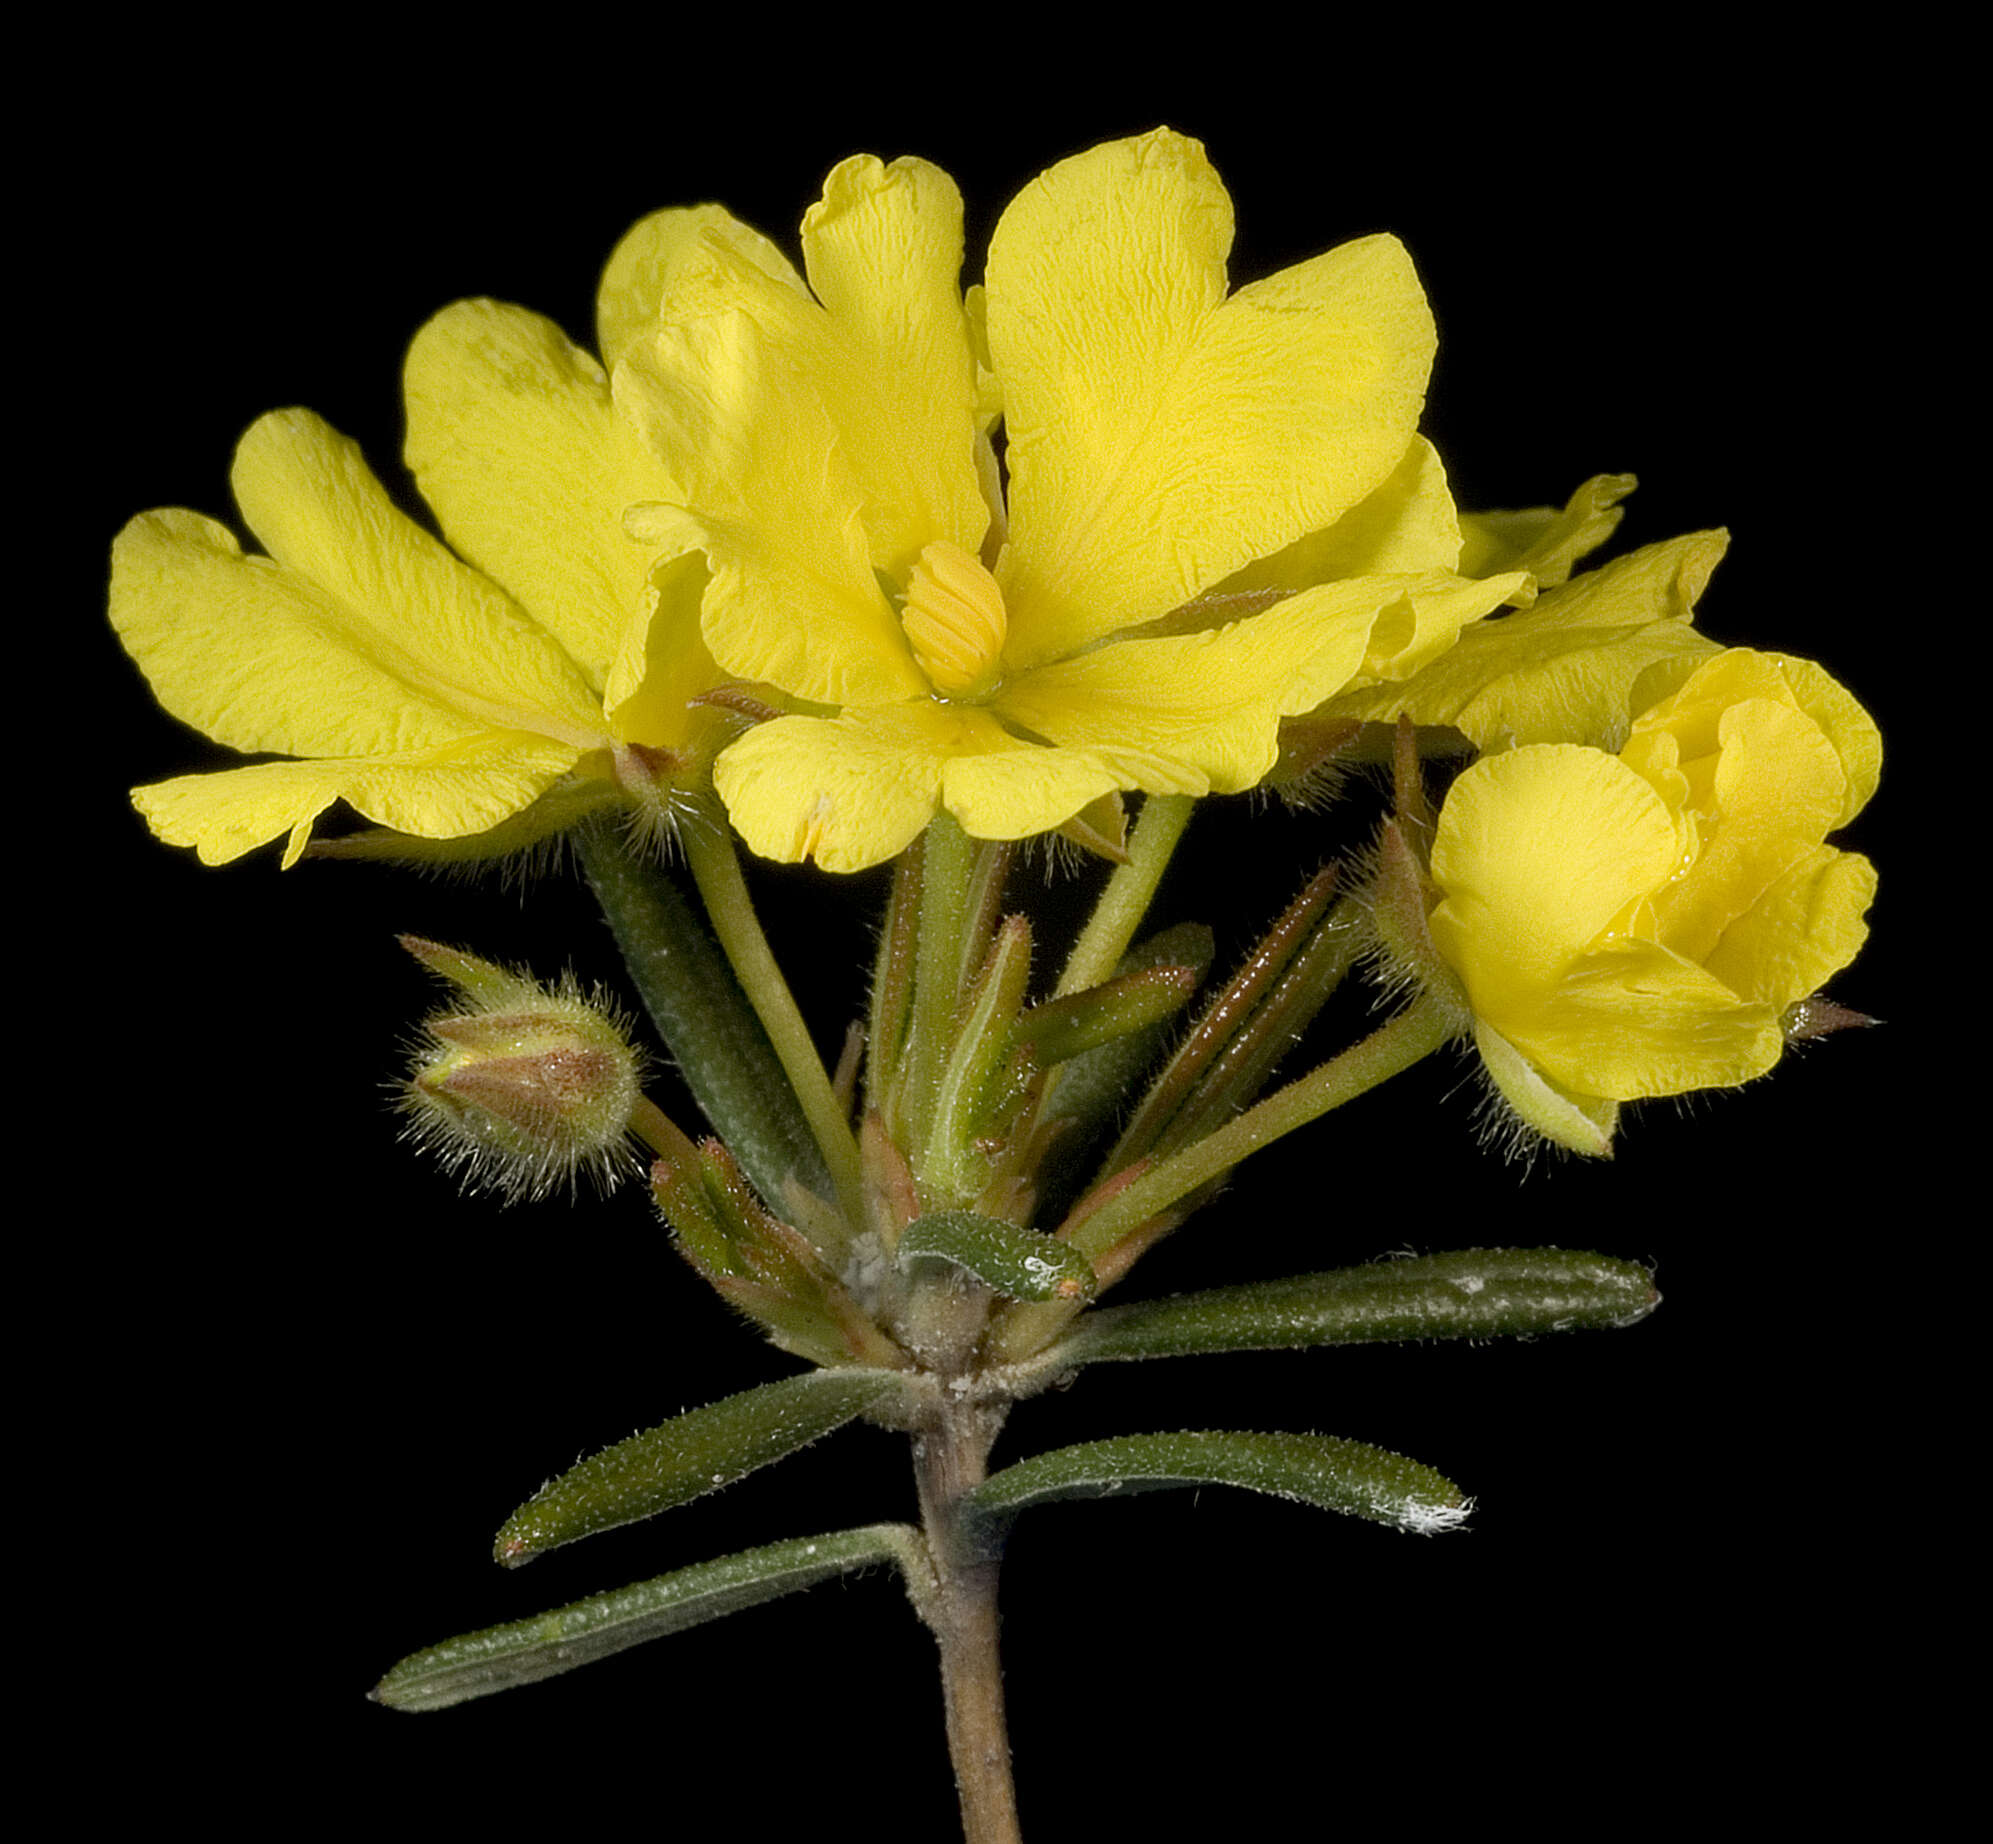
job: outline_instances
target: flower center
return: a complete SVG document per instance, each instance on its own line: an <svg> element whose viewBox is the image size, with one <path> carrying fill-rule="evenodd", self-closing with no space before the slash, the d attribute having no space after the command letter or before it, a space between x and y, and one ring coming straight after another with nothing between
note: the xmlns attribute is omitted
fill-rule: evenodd
<svg viewBox="0 0 1993 1844"><path fill-rule="evenodd" d="M994 691L1000 677L1000 659L1007 631L1007 619L1000 589L992 575L975 556L945 539L928 543L913 567L900 620L915 658L939 697L974 701Z"/></svg>

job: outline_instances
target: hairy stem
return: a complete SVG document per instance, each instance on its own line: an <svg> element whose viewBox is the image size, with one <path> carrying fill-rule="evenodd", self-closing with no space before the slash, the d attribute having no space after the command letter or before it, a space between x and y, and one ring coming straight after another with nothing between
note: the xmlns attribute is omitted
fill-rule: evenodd
<svg viewBox="0 0 1993 1844"><path fill-rule="evenodd" d="M997 1417L957 1402L945 1408L941 1424L914 1437L914 1455L924 1528L936 1581L923 1609L939 1646L949 1744L961 1806L965 1844L1021 1844L1004 1707L998 1641L997 1593L1000 1561L964 1529L962 1497L983 1481L987 1454L998 1427Z"/></svg>

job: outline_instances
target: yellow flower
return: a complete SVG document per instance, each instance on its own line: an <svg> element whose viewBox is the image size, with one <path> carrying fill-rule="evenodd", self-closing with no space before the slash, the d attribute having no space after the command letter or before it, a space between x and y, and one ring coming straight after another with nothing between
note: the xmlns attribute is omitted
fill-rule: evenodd
<svg viewBox="0 0 1993 1844"><path fill-rule="evenodd" d="M1462 536L1435 457L1414 436L1435 339L1410 259L1391 237L1370 236L1228 294L1231 203L1198 144L1163 129L1058 164L1015 199L994 233L984 288L961 294L962 205L951 180L924 161L853 159L836 168L802 226L805 281L762 237L715 213L689 238L681 213L639 225L611 270L669 279L656 329L627 348L616 395L680 490L632 511L631 528L664 553L701 552L710 571L703 633L721 668L778 696L786 713L753 729L719 756L715 781L742 836L761 855L852 871L896 854L944 807L977 837L1016 838L1053 829L1115 790L1200 794L1252 787L1275 761L1277 724L1364 676L1402 675L1521 585L1519 574L1475 584L1454 574Z"/></svg>
<svg viewBox="0 0 1993 1844"><path fill-rule="evenodd" d="M133 799L159 835L219 864L286 833L285 866L298 860L320 813L342 799L378 823L415 838L506 850L627 792L649 798L695 735L685 700L717 677L697 635L698 559L661 566L622 531L623 507L671 488L669 480L613 411L606 371L541 318L491 301L464 301L440 314L417 336L407 362L408 462L460 559L398 510L352 444L306 410L266 415L242 438L231 477L243 518L268 555L247 555L226 527L186 510L157 510L133 520L114 543L110 614L167 709L232 748L295 758L140 788ZM604 298L604 331L627 334L625 303Z"/></svg>
<svg viewBox="0 0 1993 1844"><path fill-rule="evenodd" d="M1782 656L1735 649L1674 667L1617 755L1573 744L1534 744L1483 758L1456 780L1439 815L1430 868L1442 899L1429 920L1434 945L1462 980L1484 1065L1526 1123L1577 1151L1606 1152L1620 1102L1742 1082L1768 1071L1782 1051L1782 1016L1854 958L1876 882L1869 861L1822 842L1863 807L1878 778L1881 742L1867 713L1817 665Z"/></svg>

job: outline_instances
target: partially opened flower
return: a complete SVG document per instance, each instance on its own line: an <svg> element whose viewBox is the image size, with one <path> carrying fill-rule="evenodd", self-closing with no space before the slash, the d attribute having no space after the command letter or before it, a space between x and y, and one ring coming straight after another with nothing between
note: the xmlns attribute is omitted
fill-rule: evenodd
<svg viewBox="0 0 1993 1844"><path fill-rule="evenodd" d="M1430 870L1442 898L1429 920L1432 942L1463 984L1483 1062L1505 1098L1528 1125L1577 1151L1606 1152L1620 1102L1741 1083L1767 1071L1781 1054L1785 1015L1855 957L1876 880L1867 860L1823 843L1865 805L1879 774L1880 739L1865 711L1817 665L1783 656L1732 649L1702 663L1663 668L1618 755L1578 745L1535 744L1482 758L1455 781L1439 814Z"/></svg>
<svg viewBox="0 0 1993 1844"><path fill-rule="evenodd" d="M448 308L417 335L407 366L410 464L460 558L397 509L352 444L306 410L272 413L250 428L237 452L232 481L243 518L268 555L247 555L226 527L186 510L160 510L133 519L114 544L110 616L166 708L232 748L296 758L140 788L134 800L159 835L217 864L286 834L285 866L299 858L321 813L341 799L375 821L444 855L508 850L621 797L655 802L697 737L687 700L717 676L697 634L698 559L659 566L621 527L625 504L669 488L669 480L614 413L605 370L539 317L485 300Z"/></svg>
<svg viewBox="0 0 1993 1844"><path fill-rule="evenodd" d="M852 870L896 854L943 808L980 838L1047 832L1116 790L1199 794L1252 787L1275 761L1277 726L1369 671L1424 653L1517 590L1521 576L1469 583L1453 574L1461 538L1435 457L1413 440L1435 339L1420 285L1396 240L1369 236L1228 295L1229 200L1197 143L1160 130L1067 160L1025 188L997 226L983 290L961 295L961 203L951 180L924 161L851 159L833 172L801 232L806 282L758 235L715 215L690 238L682 215L647 221L618 260L630 273L671 273L655 333L630 343L616 392L681 490L633 513L631 526L662 551L699 551L710 569L703 632L720 667L765 689L783 711L723 752L715 780L742 835L762 855ZM1005 490L991 434L1001 415Z"/></svg>

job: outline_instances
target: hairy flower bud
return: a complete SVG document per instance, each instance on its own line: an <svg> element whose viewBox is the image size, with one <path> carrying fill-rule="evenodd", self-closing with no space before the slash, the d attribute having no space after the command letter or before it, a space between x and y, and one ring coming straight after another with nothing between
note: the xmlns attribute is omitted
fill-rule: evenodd
<svg viewBox="0 0 1993 1844"><path fill-rule="evenodd" d="M410 1136L435 1153L471 1189L494 1189L508 1201L540 1198L587 1172L605 1187L636 1165L626 1143L626 1125L639 1096L639 1059L620 1020L599 996L584 996L570 975L555 990L462 952L413 937L401 938L411 953L460 989L463 1004L427 1019L404 1097Z"/></svg>

